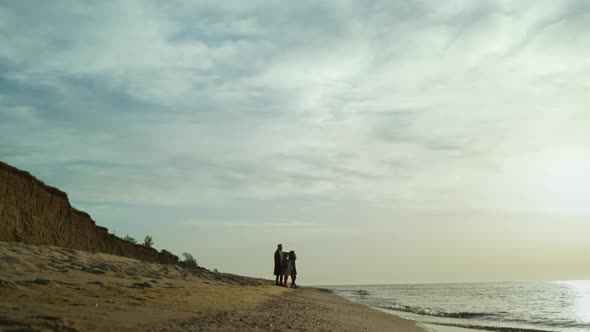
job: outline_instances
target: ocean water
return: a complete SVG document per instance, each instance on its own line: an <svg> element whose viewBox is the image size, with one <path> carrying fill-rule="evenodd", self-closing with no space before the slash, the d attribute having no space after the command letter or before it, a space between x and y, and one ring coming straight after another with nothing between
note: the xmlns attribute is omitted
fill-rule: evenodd
<svg viewBox="0 0 590 332"><path fill-rule="evenodd" d="M579 331L590 332L590 281L564 281L560 282L443 284L411 285L331 286L327 287L346 299L406 318L429 324L442 325L497 331Z"/></svg>

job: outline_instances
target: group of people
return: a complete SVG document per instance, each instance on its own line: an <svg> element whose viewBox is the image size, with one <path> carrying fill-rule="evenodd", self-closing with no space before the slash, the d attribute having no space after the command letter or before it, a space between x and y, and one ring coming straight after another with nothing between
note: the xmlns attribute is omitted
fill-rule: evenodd
<svg viewBox="0 0 590 332"><path fill-rule="evenodd" d="M291 276L291 288L298 288L295 282L297 273L296 266L296 253L292 250L285 254L282 249L283 249L282 244L278 244L277 249L274 255L274 274L276 277L276 285L279 286L288 287L287 285L289 276Z"/></svg>

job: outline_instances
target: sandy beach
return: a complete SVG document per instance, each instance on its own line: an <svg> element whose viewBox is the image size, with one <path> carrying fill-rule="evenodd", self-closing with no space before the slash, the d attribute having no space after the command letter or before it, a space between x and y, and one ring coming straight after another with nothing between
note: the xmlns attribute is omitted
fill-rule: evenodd
<svg viewBox="0 0 590 332"><path fill-rule="evenodd" d="M49 331L53 330L72 331L98 330L105 331L281 331L285 330L304 331L424 331L411 321L402 319L349 302L325 290L304 287L296 290L279 287L267 280L211 272L204 269L189 270L173 265L161 265L118 256L43 245L30 245L14 242L0 242L0 331Z"/></svg>

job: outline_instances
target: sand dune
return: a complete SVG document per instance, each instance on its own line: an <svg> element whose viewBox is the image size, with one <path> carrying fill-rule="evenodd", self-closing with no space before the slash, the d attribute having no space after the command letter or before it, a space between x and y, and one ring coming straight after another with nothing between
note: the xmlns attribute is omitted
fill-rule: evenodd
<svg viewBox="0 0 590 332"><path fill-rule="evenodd" d="M40 246L0 242L0 328L54 329L77 330L95 329L104 330L135 328L152 323L204 315L220 310L228 310L234 307L247 308L261 303L285 291L280 288L268 287L268 282L263 280L210 272L205 270L188 271L174 265L160 265L112 255L87 252L50 246Z"/></svg>
<svg viewBox="0 0 590 332"><path fill-rule="evenodd" d="M66 193L54 187L49 186L26 171L18 169L0 161L0 241L24 243L38 245L50 245L94 252L99 252L133 258L155 263L170 264L178 264L178 257L169 253L161 252L149 247L131 243L109 233L107 228L97 225L90 215L71 206Z"/></svg>
<svg viewBox="0 0 590 332"><path fill-rule="evenodd" d="M272 331L292 330L305 331L376 330L421 331L413 323L348 302L332 294L313 289L293 290L275 286L267 280L211 272L205 269L187 270L175 265L160 265L112 255L48 246L29 245L13 242L0 242L0 331L49 331L53 330L70 331L98 330L105 331L212 331L238 331L249 330Z"/></svg>

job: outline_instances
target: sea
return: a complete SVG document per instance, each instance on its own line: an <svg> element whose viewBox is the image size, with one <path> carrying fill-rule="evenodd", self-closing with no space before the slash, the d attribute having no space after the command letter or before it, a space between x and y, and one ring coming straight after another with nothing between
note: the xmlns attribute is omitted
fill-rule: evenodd
<svg viewBox="0 0 590 332"><path fill-rule="evenodd" d="M590 332L590 281L583 281L478 283L454 284L363 285L349 286L329 286L325 287L344 298L382 311L423 323L434 328L449 326L479 330L511 332L520 331L567 331Z"/></svg>

